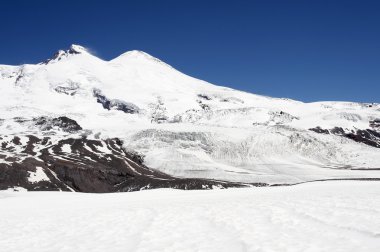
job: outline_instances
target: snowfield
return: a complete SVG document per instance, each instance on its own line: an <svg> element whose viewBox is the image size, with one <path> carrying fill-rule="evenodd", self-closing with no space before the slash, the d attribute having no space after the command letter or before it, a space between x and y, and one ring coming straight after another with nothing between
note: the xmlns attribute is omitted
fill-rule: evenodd
<svg viewBox="0 0 380 252"><path fill-rule="evenodd" d="M0 247L2 252L85 251L219 251L335 251L365 251L372 252L380 250L380 181L330 181L309 183L283 187L266 187L202 191L183 191L168 189L163 189L126 193L104 194L94 194L51 192L22 192L0 191Z"/></svg>

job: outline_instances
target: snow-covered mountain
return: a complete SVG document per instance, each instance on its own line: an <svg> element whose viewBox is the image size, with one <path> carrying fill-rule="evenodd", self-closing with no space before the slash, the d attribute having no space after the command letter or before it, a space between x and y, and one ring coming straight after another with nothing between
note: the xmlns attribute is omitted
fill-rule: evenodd
<svg viewBox="0 0 380 252"><path fill-rule="evenodd" d="M380 178L380 104L344 102L324 102L304 103L299 101L261 96L214 85L185 75L162 61L141 51L127 52L112 60L105 61L91 54L83 46L73 45L67 50L60 50L50 59L39 64L15 66L0 65L0 184L10 180L15 169L24 169L24 177L39 171L51 181L55 175L59 181L68 180L68 171L59 173L55 169L57 159L69 160L73 156L88 159L95 155L114 160L116 153L125 153L123 159L129 161L132 154L138 156L142 166L163 175L159 179L176 178L199 178L244 183L287 184L314 180L352 178ZM122 149L108 147L112 138L122 142ZM107 165L99 170L115 169L119 165L108 160ZM70 142L80 139L81 150L73 148ZM43 154L50 153L55 159L49 163ZM69 166L75 166L76 162L74 157ZM78 182L72 181L70 185L66 183L67 188ZM39 138L33 144L31 137ZM63 147L62 141L67 141L68 145ZM45 151L56 146L55 151ZM91 162L100 162L93 157ZM122 180L115 179L115 185ZM17 186L17 182L7 186Z"/></svg>

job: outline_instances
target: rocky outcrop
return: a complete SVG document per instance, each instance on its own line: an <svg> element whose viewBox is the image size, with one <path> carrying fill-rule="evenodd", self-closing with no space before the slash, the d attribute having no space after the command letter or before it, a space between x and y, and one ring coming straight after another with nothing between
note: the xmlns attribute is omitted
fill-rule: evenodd
<svg viewBox="0 0 380 252"><path fill-rule="evenodd" d="M109 110L113 109L122 111L125 113L134 114L139 113L140 109L135 105L131 103L127 102L117 99L110 99L105 96L100 89L93 89L93 93L94 97L96 97L98 103L102 104L103 108Z"/></svg>
<svg viewBox="0 0 380 252"><path fill-rule="evenodd" d="M103 193L108 192L133 191L138 190L156 188L205 189L247 186L243 184L201 179L188 179L176 178L145 166L142 157L136 153L124 151L121 140L116 138L103 140L97 140L82 138L70 138L55 140L50 137L38 137L31 135L24 136L0 136L0 186L0 190L11 188L20 187L30 190L53 190Z"/></svg>
<svg viewBox="0 0 380 252"><path fill-rule="evenodd" d="M88 53L86 48L82 47L83 46L76 45L72 44L69 49L65 50L60 50L53 54L52 58L48 59L41 63L39 64L43 64L46 65L51 63L55 63L69 57L69 56L81 54L86 53Z"/></svg>
<svg viewBox="0 0 380 252"><path fill-rule="evenodd" d="M375 130L380 131L380 119L375 119L371 121L370 120L369 124L371 128Z"/></svg>
<svg viewBox="0 0 380 252"><path fill-rule="evenodd" d="M380 134L379 132L372 129L358 130L346 130L340 127L335 127L331 129L322 129L320 126L313 128L308 129L317 133L337 135L348 138L356 142L364 143L365 144L373 147L380 148Z"/></svg>
<svg viewBox="0 0 380 252"><path fill-rule="evenodd" d="M34 125L41 129L40 130L44 131L51 130L55 128L58 128L63 131L71 133L80 131L82 128L76 121L65 116L61 116L63 117L54 118L48 117L38 117L33 119Z"/></svg>
<svg viewBox="0 0 380 252"><path fill-rule="evenodd" d="M80 89L80 84L76 82L70 80L68 81L63 83L51 84L50 85L52 89L58 93L64 94L72 96L76 95L77 93Z"/></svg>

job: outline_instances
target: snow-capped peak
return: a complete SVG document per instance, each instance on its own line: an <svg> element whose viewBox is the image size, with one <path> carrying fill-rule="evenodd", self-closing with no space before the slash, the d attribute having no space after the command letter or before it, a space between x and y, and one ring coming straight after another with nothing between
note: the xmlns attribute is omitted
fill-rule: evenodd
<svg viewBox="0 0 380 252"><path fill-rule="evenodd" d="M138 50L132 50L124 53L110 61L110 62L115 63L121 64L125 62L136 61L145 62L149 62L158 63L166 66L172 68L171 66L157 58L145 52Z"/></svg>
<svg viewBox="0 0 380 252"><path fill-rule="evenodd" d="M124 57L139 58L143 57L148 58L154 58L154 57L147 53L139 50L130 50L132 51L128 51L119 56L120 57Z"/></svg>
<svg viewBox="0 0 380 252"><path fill-rule="evenodd" d="M64 50L60 50L55 53L52 58L48 59L41 64L45 64L57 62L63 59L73 55L84 54L91 55L88 50L84 47L79 45L73 44L72 44L69 49Z"/></svg>
<svg viewBox="0 0 380 252"><path fill-rule="evenodd" d="M84 47L79 45L73 44L69 47L71 48L67 51L70 53L74 54L89 53L87 49Z"/></svg>

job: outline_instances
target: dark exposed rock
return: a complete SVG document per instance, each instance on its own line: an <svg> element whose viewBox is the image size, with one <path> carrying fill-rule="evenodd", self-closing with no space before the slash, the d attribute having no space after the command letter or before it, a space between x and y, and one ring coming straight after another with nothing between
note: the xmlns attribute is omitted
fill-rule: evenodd
<svg viewBox="0 0 380 252"><path fill-rule="evenodd" d="M336 135L348 138L357 142L363 143L370 146L378 148L380 148L380 133L376 131L370 129L360 130L355 130L347 131L340 127L335 127L329 130L325 129L323 129L318 126L318 127L308 129L317 133L330 134Z"/></svg>
<svg viewBox="0 0 380 252"><path fill-rule="evenodd" d="M210 106L207 104L205 104L201 101L203 100L197 100L197 101L202 109L202 110L207 111L211 110L210 109Z"/></svg>
<svg viewBox="0 0 380 252"><path fill-rule="evenodd" d="M103 108L109 110L113 109L122 111L126 113L133 114L139 113L140 109L135 105L121 100L115 99L109 99L98 89L93 89L93 94L95 98L96 98L98 103L102 104Z"/></svg>
<svg viewBox="0 0 380 252"><path fill-rule="evenodd" d="M370 127L376 130L380 130L380 119L375 119L371 121L370 120L369 125Z"/></svg>
<svg viewBox="0 0 380 252"><path fill-rule="evenodd" d="M5 138L2 138L2 146L17 145L24 150L17 152L15 148L1 148L2 157L8 163L0 163L0 190L15 187L22 187L28 190L54 190L88 192L107 192L130 191L155 188L200 189L210 189L214 187L223 188L248 186L243 184L202 179L187 179L177 178L149 168L144 165L142 155L124 150L120 139L95 140L83 138L68 138L53 142L49 137L39 138L28 134L28 142L21 146L20 137L13 137L11 143L4 145ZM30 179L31 174L37 173L37 169L45 175L43 179L35 181ZM258 187L266 184L254 184Z"/></svg>
<svg viewBox="0 0 380 252"><path fill-rule="evenodd" d="M81 54L81 52L72 47L69 48L71 49L67 50L68 55L69 54L73 54L71 55L80 54Z"/></svg>
<svg viewBox="0 0 380 252"><path fill-rule="evenodd" d="M345 135L345 132L343 128L339 127L334 127L334 128L330 130L331 134L338 135Z"/></svg>
<svg viewBox="0 0 380 252"><path fill-rule="evenodd" d="M72 133L75 132L82 130L82 128L76 121L65 116L61 116L63 117L54 118L48 117L38 117L33 119L35 126L39 127L42 131L46 131L51 130L55 127L57 127L63 131Z"/></svg>
<svg viewBox="0 0 380 252"><path fill-rule="evenodd" d="M108 109L106 110L110 110L110 100L104 95L102 93L99 89L93 89L93 93L94 97L98 98L97 99L97 102L101 104L102 104L103 108Z"/></svg>
<svg viewBox="0 0 380 252"><path fill-rule="evenodd" d="M39 64L48 64L52 62L56 62L61 60L71 55L76 55L81 54L83 50L86 50L83 47L72 45L69 49L65 50L60 50L55 53L52 57L53 58L48 59L41 63Z"/></svg>
<svg viewBox="0 0 380 252"><path fill-rule="evenodd" d="M15 81L15 84L18 85L19 83L25 75L24 73L24 69L22 68L19 72Z"/></svg>
<svg viewBox="0 0 380 252"><path fill-rule="evenodd" d="M32 155L36 155L37 153L38 152L34 152L35 144L38 144L41 140L35 136L31 135L28 135L29 140L26 145L25 148L22 152L23 153L29 154Z"/></svg>
<svg viewBox="0 0 380 252"><path fill-rule="evenodd" d="M351 139L357 142L360 142L371 146L374 147L380 148L380 133L377 132L369 129L365 129L367 130L357 130L356 133L351 133L345 134L346 137Z"/></svg>
<svg viewBox="0 0 380 252"><path fill-rule="evenodd" d="M213 99L209 96L204 94L198 94L197 96L202 99L207 100L211 100Z"/></svg>
<svg viewBox="0 0 380 252"><path fill-rule="evenodd" d="M16 145L21 145L20 138L17 136L15 136L12 140L12 142Z"/></svg>
<svg viewBox="0 0 380 252"><path fill-rule="evenodd" d="M139 108L133 104L132 103L128 103L121 100L115 99L111 100L110 101L110 109L114 109L122 111L126 113L134 114L139 112Z"/></svg>
<svg viewBox="0 0 380 252"><path fill-rule="evenodd" d="M74 120L64 116L63 117L53 118L52 123L53 121L53 125L58 126L62 129L69 132L75 132L83 129L82 128L75 120Z"/></svg>
<svg viewBox="0 0 380 252"><path fill-rule="evenodd" d="M322 127L316 126L318 127L308 129L317 133L329 134L329 130L325 129L320 128Z"/></svg>
<svg viewBox="0 0 380 252"><path fill-rule="evenodd" d="M207 190L217 188L222 189L234 187L236 188L241 187L253 186L257 187L264 186L268 186L268 184L262 183L245 184L230 182L222 181L218 181L203 179L199 179L193 178L195 179L185 178L177 178L166 180L153 179L140 178L142 177L134 179L133 181L125 181L129 184L127 186L121 185L120 191L133 191L145 189L165 188L169 188L187 190Z"/></svg>

